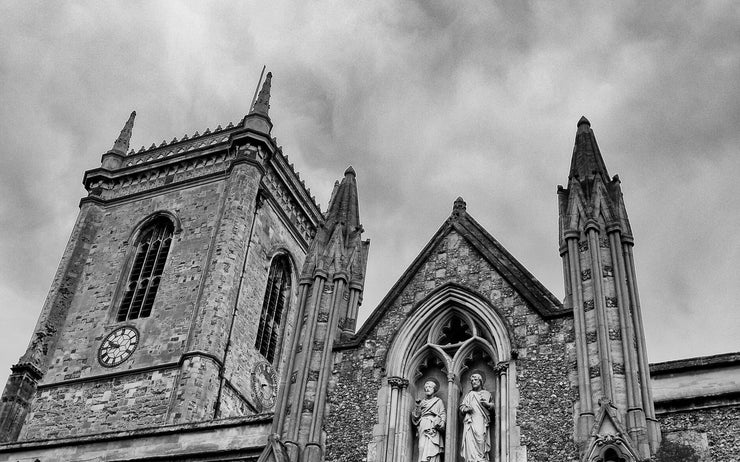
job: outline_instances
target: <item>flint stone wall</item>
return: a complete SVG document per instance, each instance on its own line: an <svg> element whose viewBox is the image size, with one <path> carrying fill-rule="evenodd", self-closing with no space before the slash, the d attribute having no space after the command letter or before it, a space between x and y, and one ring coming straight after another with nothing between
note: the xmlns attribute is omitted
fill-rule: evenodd
<svg viewBox="0 0 740 462"><path fill-rule="evenodd" d="M733 405L707 409L702 409L659 415L664 444L667 442L684 446L694 451L699 462L710 461L740 461L740 405Z"/></svg>
<svg viewBox="0 0 740 462"><path fill-rule="evenodd" d="M512 329L512 349L519 353L516 362L518 393L517 422L521 435L521 445L526 446L527 460L538 461L552 460L565 461L577 459L577 450L572 436L574 426L573 403L577 401L577 389L572 317L563 317L546 320L531 308L503 277L459 234L452 230L438 246L410 282L390 304L381 320L375 325L362 346L337 352L328 400L329 411L325 423L328 462L353 461L382 461L385 438L379 425L378 392L384 387L386 356L395 334L417 304L436 288L446 283L457 283L483 295L502 312Z"/></svg>

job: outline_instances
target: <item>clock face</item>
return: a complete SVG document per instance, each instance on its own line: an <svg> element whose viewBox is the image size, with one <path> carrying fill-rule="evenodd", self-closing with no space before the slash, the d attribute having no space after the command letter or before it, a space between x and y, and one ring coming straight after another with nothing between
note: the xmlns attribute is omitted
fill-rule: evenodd
<svg viewBox="0 0 740 462"><path fill-rule="evenodd" d="M267 362L261 362L256 365L252 372L252 381L253 395L261 406L263 410L271 409L275 405L277 390L277 378L276 373L271 364Z"/></svg>
<svg viewBox="0 0 740 462"><path fill-rule="evenodd" d="M139 333L134 327L126 326L117 329L110 333L103 341L99 349L98 359L101 365L107 367L114 367L119 365L131 356L137 347L139 340Z"/></svg>

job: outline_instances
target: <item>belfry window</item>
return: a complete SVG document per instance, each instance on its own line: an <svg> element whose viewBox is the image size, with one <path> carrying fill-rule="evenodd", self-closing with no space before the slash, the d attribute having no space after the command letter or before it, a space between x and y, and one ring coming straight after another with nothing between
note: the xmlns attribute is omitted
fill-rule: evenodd
<svg viewBox="0 0 740 462"><path fill-rule="evenodd" d="M158 218L141 231L137 244L135 254L127 280L126 288L117 315L118 322L139 318L148 317L151 313L169 250L171 245L174 226L167 218Z"/></svg>
<svg viewBox="0 0 740 462"><path fill-rule="evenodd" d="M290 286L290 265L287 255L279 255L273 259L270 269L255 343L255 347L268 361L272 362L277 351L283 314L286 310Z"/></svg>

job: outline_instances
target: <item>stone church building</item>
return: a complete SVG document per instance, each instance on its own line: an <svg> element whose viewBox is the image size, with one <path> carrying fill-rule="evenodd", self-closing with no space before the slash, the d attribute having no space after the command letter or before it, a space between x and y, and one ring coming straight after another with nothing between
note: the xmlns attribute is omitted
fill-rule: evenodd
<svg viewBox="0 0 740 462"><path fill-rule="evenodd" d="M269 73L250 112L239 123L137 151L129 151L134 112L98 168L86 171L79 215L25 354L12 369L0 403L0 461L196 461L519 462L532 461L630 462L651 460L740 461L740 353L648 364L633 250L634 240L618 177L609 175L588 119L578 121L569 172L563 159L564 186L557 189L565 300L557 299L468 213L464 199L451 200L451 213L362 326L357 325L371 243L362 237L356 172L350 166L335 184L327 210L322 212L273 136L269 108L271 78Z"/></svg>

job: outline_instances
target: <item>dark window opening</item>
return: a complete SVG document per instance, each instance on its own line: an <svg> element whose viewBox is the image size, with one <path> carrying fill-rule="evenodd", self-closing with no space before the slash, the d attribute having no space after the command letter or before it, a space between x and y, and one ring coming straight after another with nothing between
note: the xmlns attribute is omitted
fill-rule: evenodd
<svg viewBox="0 0 740 462"><path fill-rule="evenodd" d="M158 219L143 230L138 241L135 255L127 281L126 288L118 311L117 320L118 322L134 319L148 317L151 313L171 243L174 228L171 222L165 219Z"/></svg>
<svg viewBox="0 0 740 462"><path fill-rule="evenodd" d="M278 346L282 316L286 308L290 285L290 266L287 256L282 255L275 258L272 263L270 269L255 343L255 347L268 361L273 362Z"/></svg>
<svg viewBox="0 0 740 462"><path fill-rule="evenodd" d="M462 320L456 316L454 316L441 328L441 335L439 339L439 344L443 345L460 343L472 337L472 334L468 325Z"/></svg>

